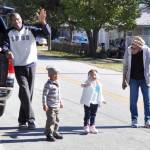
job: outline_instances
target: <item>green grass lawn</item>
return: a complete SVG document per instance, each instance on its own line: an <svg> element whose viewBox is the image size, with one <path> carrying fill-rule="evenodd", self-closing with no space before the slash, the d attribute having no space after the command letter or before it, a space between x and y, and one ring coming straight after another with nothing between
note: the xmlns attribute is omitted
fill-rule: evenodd
<svg viewBox="0 0 150 150"><path fill-rule="evenodd" d="M120 59L113 59L109 58L105 59L95 58L80 56L76 54L73 54L65 52L56 51L40 50L44 48L42 47L38 47L38 54L39 56L54 57L62 59L68 59L77 61L81 61L85 62L89 64L91 64L100 68L107 69L109 69L121 72L122 70L122 60Z"/></svg>

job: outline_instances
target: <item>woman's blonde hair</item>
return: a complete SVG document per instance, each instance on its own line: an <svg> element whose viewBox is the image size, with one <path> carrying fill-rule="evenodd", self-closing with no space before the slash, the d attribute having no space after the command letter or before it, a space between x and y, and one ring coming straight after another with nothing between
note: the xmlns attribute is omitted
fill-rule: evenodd
<svg viewBox="0 0 150 150"><path fill-rule="evenodd" d="M132 41L132 45L133 44L139 47L140 47L144 45L145 45L145 41L139 36L134 36Z"/></svg>

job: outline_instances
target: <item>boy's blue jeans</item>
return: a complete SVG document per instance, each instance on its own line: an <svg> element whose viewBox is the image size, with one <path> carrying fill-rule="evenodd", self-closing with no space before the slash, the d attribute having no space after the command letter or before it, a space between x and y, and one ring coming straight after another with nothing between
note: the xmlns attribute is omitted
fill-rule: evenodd
<svg viewBox="0 0 150 150"><path fill-rule="evenodd" d="M131 119L133 120L137 120L138 116L138 111L137 104L139 92L139 87L141 88L142 96L143 94L144 108L145 122L149 120L150 120L150 87L146 85L146 81L144 80L139 80L131 79L129 85L130 83L130 105Z"/></svg>

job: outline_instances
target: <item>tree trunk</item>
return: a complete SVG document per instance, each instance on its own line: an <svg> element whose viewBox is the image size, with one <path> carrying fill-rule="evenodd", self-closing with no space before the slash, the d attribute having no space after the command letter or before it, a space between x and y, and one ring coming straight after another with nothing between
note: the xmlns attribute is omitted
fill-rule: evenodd
<svg viewBox="0 0 150 150"><path fill-rule="evenodd" d="M98 39L98 35L99 29L94 29L90 31L86 31L88 37L89 43L89 54L88 52L89 56L94 57L96 56L96 52L97 48L98 44L97 46Z"/></svg>
<svg viewBox="0 0 150 150"><path fill-rule="evenodd" d="M71 44L72 40L72 36L74 28L74 26L70 24L69 26L70 30L69 29L70 32L70 36L69 41Z"/></svg>

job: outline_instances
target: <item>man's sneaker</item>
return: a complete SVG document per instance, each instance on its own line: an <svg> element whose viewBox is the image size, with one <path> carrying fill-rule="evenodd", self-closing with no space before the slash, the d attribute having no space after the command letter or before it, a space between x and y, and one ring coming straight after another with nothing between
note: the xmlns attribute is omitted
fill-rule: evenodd
<svg viewBox="0 0 150 150"><path fill-rule="evenodd" d="M137 120L132 120L131 127L134 128L139 128L139 125Z"/></svg>
<svg viewBox="0 0 150 150"><path fill-rule="evenodd" d="M63 139L63 137L60 133L56 132L53 133L54 138L59 139Z"/></svg>
<svg viewBox="0 0 150 150"><path fill-rule="evenodd" d="M150 120L149 120L145 122L145 128L150 128Z"/></svg>
<svg viewBox="0 0 150 150"><path fill-rule="evenodd" d="M19 123L19 128L17 129L22 130L28 129L27 128L27 124L25 123Z"/></svg>
<svg viewBox="0 0 150 150"><path fill-rule="evenodd" d="M31 130L35 130L36 127L34 122L28 122L28 129Z"/></svg>
<svg viewBox="0 0 150 150"><path fill-rule="evenodd" d="M49 134L46 136L47 138L46 137L47 141L54 142L55 140L54 136L51 134Z"/></svg>
<svg viewBox="0 0 150 150"><path fill-rule="evenodd" d="M91 127L90 125L90 132L94 134L97 134L98 132L98 131L95 126L96 125L92 125Z"/></svg>
<svg viewBox="0 0 150 150"><path fill-rule="evenodd" d="M84 132L88 134L90 131L88 124L87 126L84 126Z"/></svg>

